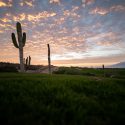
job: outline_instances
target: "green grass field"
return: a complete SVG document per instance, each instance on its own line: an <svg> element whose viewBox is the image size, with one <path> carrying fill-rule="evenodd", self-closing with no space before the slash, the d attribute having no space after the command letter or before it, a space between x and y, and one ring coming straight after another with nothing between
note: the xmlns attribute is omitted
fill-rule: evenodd
<svg viewBox="0 0 125 125"><path fill-rule="evenodd" d="M120 125L125 124L125 78L105 78L101 76L91 76L69 75L55 75L33 74L7 73L0 73L0 124L2 125L6 124L7 125Z"/></svg>
<svg viewBox="0 0 125 125"><path fill-rule="evenodd" d="M87 68L73 67L59 67L58 71L54 71L55 74L63 74L78 75L93 76L100 76L98 77L103 76L109 77L120 78L125 79L125 69L123 68L124 69L120 68L122 69L118 68L114 69L116 68L112 69L114 68L105 68L105 70L104 70L101 68Z"/></svg>

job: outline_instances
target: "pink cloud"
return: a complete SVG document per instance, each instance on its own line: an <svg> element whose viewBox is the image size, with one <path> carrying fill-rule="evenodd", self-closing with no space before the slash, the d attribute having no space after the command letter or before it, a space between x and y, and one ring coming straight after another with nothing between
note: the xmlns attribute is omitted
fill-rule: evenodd
<svg viewBox="0 0 125 125"><path fill-rule="evenodd" d="M105 15L109 13L109 10L107 9L97 7L89 12L91 13L89 14L96 14Z"/></svg>
<svg viewBox="0 0 125 125"><path fill-rule="evenodd" d="M110 11L125 11L125 6L121 5L114 5L116 6L112 6L110 9Z"/></svg>
<svg viewBox="0 0 125 125"><path fill-rule="evenodd" d="M95 0L82 0L83 6L86 7L84 6L89 5L95 2Z"/></svg>
<svg viewBox="0 0 125 125"><path fill-rule="evenodd" d="M50 3L55 3L60 4L60 0L50 0Z"/></svg>
<svg viewBox="0 0 125 125"><path fill-rule="evenodd" d="M90 14L96 14L105 15L111 12L125 12L125 6L121 5L116 5L112 6L110 8L106 8L98 7L95 8L90 11Z"/></svg>
<svg viewBox="0 0 125 125"><path fill-rule="evenodd" d="M95 2L95 0L85 0L85 4L91 4Z"/></svg>

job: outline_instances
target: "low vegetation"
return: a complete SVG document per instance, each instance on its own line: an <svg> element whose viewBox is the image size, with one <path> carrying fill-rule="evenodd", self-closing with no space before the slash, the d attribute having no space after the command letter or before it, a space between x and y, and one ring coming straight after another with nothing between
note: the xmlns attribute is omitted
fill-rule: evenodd
<svg viewBox="0 0 125 125"><path fill-rule="evenodd" d="M100 76L96 76L70 75L57 75L31 74L9 73L0 73L0 114L1 124L12 125L71 125L111 125L125 124L125 79L113 78L105 78Z"/></svg>
<svg viewBox="0 0 125 125"><path fill-rule="evenodd" d="M62 74L77 75L92 76L96 76L101 77L99 76L103 77L112 78L110 77L117 78L121 78L125 79L125 69L120 68L114 69L116 68L105 68L104 70L101 68L88 68L74 67L59 67L59 68L58 70L53 72L55 74Z"/></svg>

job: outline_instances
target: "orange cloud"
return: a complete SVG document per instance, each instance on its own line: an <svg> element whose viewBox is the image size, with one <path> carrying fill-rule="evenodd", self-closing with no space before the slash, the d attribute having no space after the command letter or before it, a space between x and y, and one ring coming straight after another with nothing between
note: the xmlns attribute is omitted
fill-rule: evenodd
<svg viewBox="0 0 125 125"><path fill-rule="evenodd" d="M6 28L7 27L12 25L6 24L0 24L1 29L2 28Z"/></svg>
<svg viewBox="0 0 125 125"><path fill-rule="evenodd" d="M95 2L95 0L82 0L83 6L84 7L87 5L89 5Z"/></svg>
<svg viewBox="0 0 125 125"><path fill-rule="evenodd" d="M60 0L50 0L50 3L55 3L60 4Z"/></svg>
<svg viewBox="0 0 125 125"><path fill-rule="evenodd" d="M1 1L0 2L0 7L6 7L7 6L6 3L5 3Z"/></svg>
<svg viewBox="0 0 125 125"><path fill-rule="evenodd" d="M105 15L111 12L116 12L117 10L117 12L121 11L125 12L125 6L121 5L113 5L115 6L111 6L111 7L106 9L106 8L97 7L91 10L90 13L91 14L96 14Z"/></svg>
<svg viewBox="0 0 125 125"><path fill-rule="evenodd" d="M55 23L54 25L53 23L53 26L55 26L55 24L57 25L60 25L64 23L65 22L65 18L63 17L59 17L61 18L56 18L54 19Z"/></svg>
<svg viewBox="0 0 125 125"><path fill-rule="evenodd" d="M100 46L112 46L112 43L109 41L107 41L103 42L101 41L96 43Z"/></svg>
<svg viewBox="0 0 125 125"><path fill-rule="evenodd" d="M39 13L36 15L30 15L32 14L27 15L28 22L29 21L40 21L40 19L42 19L50 17L56 16L56 13L54 12L50 12L44 11L40 13Z"/></svg>
<svg viewBox="0 0 125 125"><path fill-rule="evenodd" d="M113 32L109 32L105 33L101 33L89 38L87 38L91 41L95 41L105 38L110 38L115 39L116 38L116 34Z"/></svg>
<svg viewBox="0 0 125 125"><path fill-rule="evenodd" d="M95 2L95 0L84 0L85 2L85 4L91 4Z"/></svg>
<svg viewBox="0 0 125 125"><path fill-rule="evenodd" d="M79 32L80 32L78 27L74 27L76 28L73 28L73 32L75 32L75 34L79 34Z"/></svg>
<svg viewBox="0 0 125 125"><path fill-rule="evenodd" d="M6 31L11 30L16 28L11 25L6 23L3 23L5 24L0 23L0 32L3 33Z"/></svg>
<svg viewBox="0 0 125 125"><path fill-rule="evenodd" d="M33 7L33 2L31 1L29 2L25 1L26 5L27 5L31 7Z"/></svg>
<svg viewBox="0 0 125 125"><path fill-rule="evenodd" d="M32 23L42 20L40 19L44 19L50 17L56 16L56 13L54 12L50 12L44 11L39 13L32 15L34 14L28 14L22 13L17 15L13 15L9 13L5 14L5 17L1 18L0 21L4 23L10 23L12 20L16 22L19 21L25 21L23 20L27 21L31 21ZM61 19L62 21L64 20L62 19Z"/></svg>
<svg viewBox="0 0 125 125"><path fill-rule="evenodd" d="M73 5L72 10L65 10L63 13L63 15L66 17L70 17L68 16L75 18L80 18L80 14L79 16L76 11L80 8L78 7L74 7Z"/></svg>
<svg viewBox="0 0 125 125"><path fill-rule="evenodd" d="M17 22L18 21L22 21L26 19L26 15L23 13L21 14L20 14L17 16L13 16L13 20Z"/></svg>
<svg viewBox="0 0 125 125"><path fill-rule="evenodd" d="M11 22L11 20L7 18L1 18L0 21L1 21L5 23Z"/></svg>
<svg viewBox="0 0 125 125"><path fill-rule="evenodd" d="M26 5L30 7L33 7L34 6L33 2L35 1L33 0L22 0L19 4L21 5L19 6L23 6Z"/></svg>
<svg viewBox="0 0 125 125"><path fill-rule="evenodd" d="M0 30L0 34L3 33L3 32L4 31Z"/></svg>
<svg viewBox="0 0 125 125"><path fill-rule="evenodd" d="M12 5L12 0L8 0L8 2L4 2L1 0L0 1L0 7L11 7Z"/></svg>

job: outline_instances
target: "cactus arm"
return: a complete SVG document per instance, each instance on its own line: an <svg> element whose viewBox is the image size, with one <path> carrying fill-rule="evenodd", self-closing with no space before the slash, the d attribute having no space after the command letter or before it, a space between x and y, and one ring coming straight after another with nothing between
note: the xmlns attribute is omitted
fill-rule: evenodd
<svg viewBox="0 0 125 125"><path fill-rule="evenodd" d="M15 47L18 48L19 48L18 44L17 43L16 38L14 33L12 33L11 38L12 36L12 41Z"/></svg>
<svg viewBox="0 0 125 125"><path fill-rule="evenodd" d="M22 39L23 47L25 46L26 40L26 33L24 31Z"/></svg>

